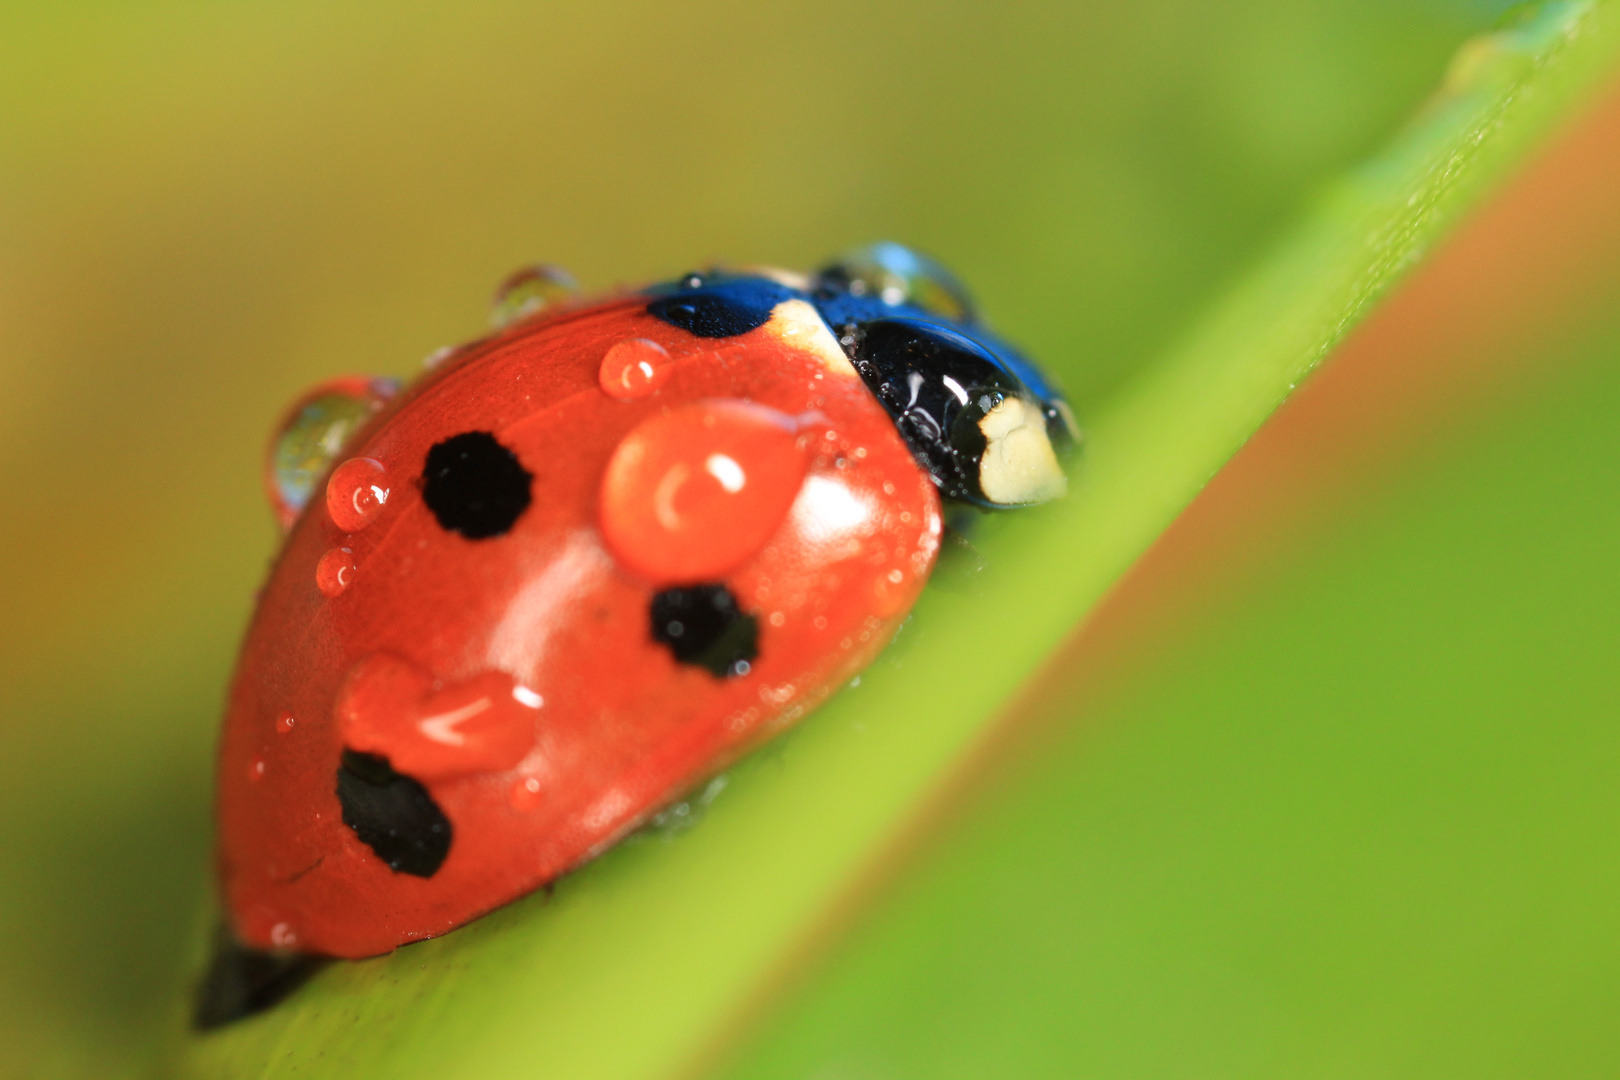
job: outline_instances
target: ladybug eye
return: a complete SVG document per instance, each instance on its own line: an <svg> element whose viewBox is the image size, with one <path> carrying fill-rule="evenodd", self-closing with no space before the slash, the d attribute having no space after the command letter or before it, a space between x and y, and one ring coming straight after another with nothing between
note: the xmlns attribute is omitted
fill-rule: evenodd
<svg viewBox="0 0 1620 1080"><path fill-rule="evenodd" d="M670 648L677 661L706 669L718 677L746 675L757 656L758 625L753 616L741 611L733 594L722 584L705 584L664 590L654 596L650 609L653 639Z"/></svg>
<svg viewBox="0 0 1620 1080"><path fill-rule="evenodd" d="M971 324L977 320L970 296L960 282L944 267L932 259L896 243L882 242L851 251L820 273L822 287L880 300L890 306L908 305L952 321Z"/></svg>
<svg viewBox="0 0 1620 1080"><path fill-rule="evenodd" d="M488 433L475 431L456 435L435 445L428 452L422 480L423 499L442 527L473 540L495 537L509 531L531 502L532 477L513 453Z"/></svg>
<svg viewBox="0 0 1620 1080"><path fill-rule="evenodd" d="M440 868L448 853L452 838L451 824L420 782L394 771L385 758L345 749L337 776L337 791L344 823L394 871L428 879Z"/></svg>

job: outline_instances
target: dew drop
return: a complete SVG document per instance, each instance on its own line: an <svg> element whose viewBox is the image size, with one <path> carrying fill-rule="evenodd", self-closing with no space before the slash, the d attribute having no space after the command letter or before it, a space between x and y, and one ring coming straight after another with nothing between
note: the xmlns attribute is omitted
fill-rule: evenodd
<svg viewBox="0 0 1620 1080"><path fill-rule="evenodd" d="M632 570L658 583L716 580L743 563L765 544L786 515L800 490L808 463L798 441L795 420L779 411L741 400L723 399L697 402L650 418L633 429L617 447L604 474L599 502L602 531L613 553Z"/></svg>
<svg viewBox="0 0 1620 1080"><path fill-rule="evenodd" d="M326 552L318 562L315 576L317 586L323 594L329 597L336 597L345 591L352 581L355 570L355 563L352 550L348 548L335 548Z"/></svg>
<svg viewBox="0 0 1620 1080"><path fill-rule="evenodd" d="M533 776L520 778L513 786L510 793L510 803L514 809L527 812L538 808L542 801L542 783Z"/></svg>
<svg viewBox="0 0 1620 1080"><path fill-rule="evenodd" d="M266 483L278 521L285 528L289 527L309 500L321 475L325 472L356 430L398 392L401 383L396 379L349 377L322 384L301 397L284 417L271 442L266 463Z"/></svg>
<svg viewBox="0 0 1620 1080"><path fill-rule="evenodd" d="M491 670L448 685L436 681L428 672L390 653L374 653L360 659L348 672L337 693L332 714L348 749L385 758L390 768L419 782L515 768L534 745L537 710L544 704L540 695L516 683L509 673Z"/></svg>
<svg viewBox="0 0 1620 1080"><path fill-rule="evenodd" d="M277 949L291 949L296 947L299 940L296 932L288 922L278 922L272 926L270 933L271 944Z"/></svg>
<svg viewBox="0 0 1620 1080"><path fill-rule="evenodd" d="M643 338L633 338L616 342L605 354L599 372L599 383L603 391L612 397L622 400L633 400L648 396L655 392L670 375L671 362L666 350L656 342Z"/></svg>
<svg viewBox="0 0 1620 1080"><path fill-rule="evenodd" d="M327 508L333 522L345 532L359 531L373 522L381 513L387 501L392 483L386 468L374 459L361 457L348 460L335 469L328 483L326 495Z"/></svg>
<svg viewBox="0 0 1620 1080"><path fill-rule="evenodd" d="M296 721L294 714L289 711L282 711L279 715L276 722L276 731L282 735L290 734L294 728Z"/></svg>
<svg viewBox="0 0 1620 1080"><path fill-rule="evenodd" d="M972 302L966 290L951 273L933 259L892 242L882 242L848 252L834 264L822 271L821 279L824 284L845 289L852 295L876 297L888 305L912 305L930 313L959 322L973 322L975 317Z"/></svg>
<svg viewBox="0 0 1620 1080"><path fill-rule="evenodd" d="M251 782L257 782L263 779L266 772L266 761L262 755L256 755L250 762L247 772L248 778Z"/></svg>
<svg viewBox="0 0 1620 1080"><path fill-rule="evenodd" d="M548 264L536 264L519 270L506 279L496 290L491 313L491 323L498 330L568 300L578 289L577 283L571 274L562 268Z"/></svg>

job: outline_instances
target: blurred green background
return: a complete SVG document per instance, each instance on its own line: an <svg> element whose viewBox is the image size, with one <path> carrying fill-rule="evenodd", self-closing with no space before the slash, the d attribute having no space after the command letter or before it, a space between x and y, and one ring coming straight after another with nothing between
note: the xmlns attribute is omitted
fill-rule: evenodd
<svg viewBox="0 0 1620 1080"><path fill-rule="evenodd" d="M1082 414L1103 406L1300 217L1322 185L1384 144L1439 83L1454 50L1503 6L1461 0L1296 4L1246 5L526 5L218 4L10 4L0 9L0 446L8 511L0 521L0 950L0 1069L19 1076L130 1073L182 984L207 895L209 750L236 639L276 539L257 482L264 432L301 386L342 371L410 373L430 350L480 331L488 289L519 262L558 261L594 287L669 275L716 258L807 266L852 243L890 236L933 251L967 278L996 324L1056 371ZM1006 1048L1070 1023L1075 1037L1030 1052L1056 1075L1476 1073L1513 1029L1568 1050L1566 1075L1611 1072L1619 1051L1592 1026L1613 997L1610 877L1613 816L1601 658L1612 645L1614 460L1611 302L1571 307L1546 355L1564 375L1449 430L1346 497L1289 546L1153 642L1107 710L1066 686L1049 703L1057 742L1046 771L992 783L856 927L834 962L762 1020L738 1076L987 1076Z"/></svg>
<svg viewBox="0 0 1620 1080"><path fill-rule="evenodd" d="M1611 91L1598 117L1452 239L1226 467L1064 649L1015 717L860 912L841 923L826 952L780 992L720 1076L740 1078L1043 1077L1604 1077L1620 1068L1620 688L1614 659L1620 642L1620 204L1620 98Z"/></svg>

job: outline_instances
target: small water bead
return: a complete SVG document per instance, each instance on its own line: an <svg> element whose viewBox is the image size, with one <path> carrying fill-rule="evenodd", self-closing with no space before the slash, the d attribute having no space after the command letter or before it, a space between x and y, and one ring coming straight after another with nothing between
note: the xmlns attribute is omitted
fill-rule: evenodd
<svg viewBox="0 0 1620 1080"><path fill-rule="evenodd" d="M276 727L277 733L283 735L289 734L293 731L296 721L294 714L289 711L283 711L277 716Z"/></svg>
<svg viewBox="0 0 1620 1080"><path fill-rule="evenodd" d="M491 323L497 329L502 329L570 298L578 291L577 282L568 271L550 264L536 264L519 270L506 279L496 290L491 313Z"/></svg>
<svg viewBox="0 0 1620 1080"><path fill-rule="evenodd" d="M908 304L954 321L971 322L976 318L971 299L964 286L947 270L932 259L893 242L881 242L849 252L822 273L831 282L843 282L851 294L874 297L890 305Z"/></svg>
<svg viewBox="0 0 1620 1080"><path fill-rule="evenodd" d="M519 779L513 786L510 793L510 804L514 809L525 812L538 808L542 801L543 786L537 778L531 776Z"/></svg>
<svg viewBox="0 0 1620 1080"><path fill-rule="evenodd" d="M323 594L329 597L335 597L343 593L351 583L356 567L352 550L348 548L336 548L328 551L322 556L317 565L315 578L317 586Z"/></svg>
<svg viewBox="0 0 1620 1080"><path fill-rule="evenodd" d="M272 440L266 464L266 481L277 518L283 528L289 527L312 496L317 483L353 433L398 393L401 384L397 379L349 377L322 384L299 399L289 411Z"/></svg>
<svg viewBox="0 0 1620 1080"><path fill-rule="evenodd" d="M291 949L296 947L299 942L298 935L288 922L278 922L272 926L270 933L271 944L278 949Z"/></svg>
<svg viewBox="0 0 1620 1080"><path fill-rule="evenodd" d="M671 371L672 363L666 350L656 342L643 338L633 338L617 342L606 352L599 370L599 383L603 391L612 397L622 400L633 400L651 395L666 381Z"/></svg>
<svg viewBox="0 0 1620 1080"><path fill-rule="evenodd" d="M328 512L335 525L347 532L357 532L375 521L385 507L393 482L382 463L372 458L359 457L348 460L334 470L327 486L326 499Z"/></svg>
<svg viewBox="0 0 1620 1080"><path fill-rule="evenodd" d="M256 755L250 761L247 772L248 778L251 782L257 782L263 779L267 768L266 761L262 755Z"/></svg>

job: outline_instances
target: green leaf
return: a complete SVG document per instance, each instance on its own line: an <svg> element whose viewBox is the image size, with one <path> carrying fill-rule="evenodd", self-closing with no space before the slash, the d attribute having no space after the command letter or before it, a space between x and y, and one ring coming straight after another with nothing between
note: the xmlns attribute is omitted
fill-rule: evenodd
<svg viewBox="0 0 1620 1080"><path fill-rule="evenodd" d="M860 681L781 740L733 770L696 829L644 832L561 883L453 934L371 961L333 965L291 999L264 1015L207 1036L182 1031L178 1004L164 1076L502 1077L541 1074L606 1078L673 1075L703 1059L839 904L986 731L1018 687L1227 459L1387 288L1613 70L1620 29L1610 5L1552 2L1463 47L1444 86L1387 150L1321 195L1303 223L1170 351L1087 421L1087 444L1068 499L1038 511L988 520L979 543L988 567L978 574L944 572L894 646Z"/></svg>

